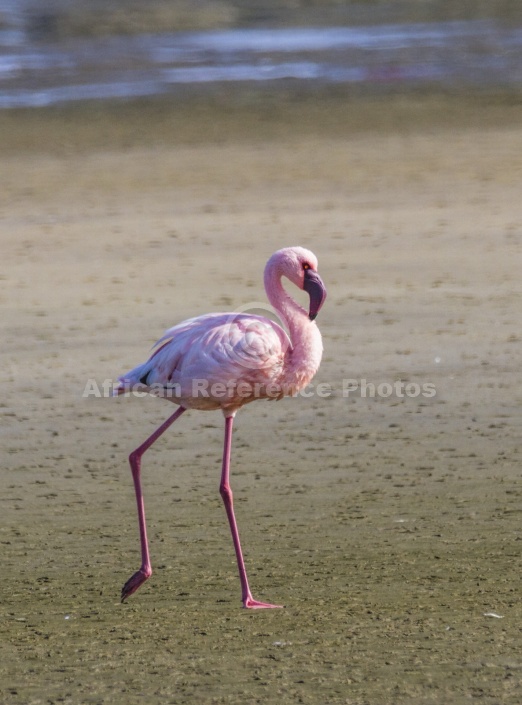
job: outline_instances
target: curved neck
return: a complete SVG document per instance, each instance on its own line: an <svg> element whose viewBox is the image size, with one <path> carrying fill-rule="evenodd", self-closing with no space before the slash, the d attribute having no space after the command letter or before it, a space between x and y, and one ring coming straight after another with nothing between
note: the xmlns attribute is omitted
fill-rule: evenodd
<svg viewBox="0 0 522 705"><path fill-rule="evenodd" d="M264 280L265 288L268 299L273 308L279 313L289 331L292 344L295 344L295 337L302 328L304 323L310 323L307 313L286 291L281 282L281 274L274 268L269 268L265 271Z"/></svg>
<svg viewBox="0 0 522 705"><path fill-rule="evenodd" d="M292 347L286 351L282 381L291 387L295 393L306 386L318 370L321 360L323 348L321 334L315 322L310 320L308 314L286 291L281 283L282 273L277 264L269 261L264 273L264 280L267 296L271 304L280 315L289 332Z"/></svg>

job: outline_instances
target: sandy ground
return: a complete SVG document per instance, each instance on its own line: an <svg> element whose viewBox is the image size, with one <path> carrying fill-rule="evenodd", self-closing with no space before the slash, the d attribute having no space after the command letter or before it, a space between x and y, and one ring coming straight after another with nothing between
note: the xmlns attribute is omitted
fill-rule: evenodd
<svg viewBox="0 0 522 705"><path fill-rule="evenodd" d="M242 101L195 101L182 107L160 102L110 107L92 106L0 116L2 166L0 198L2 368L1 435L3 450L0 699L3 704L287 703L363 705L516 704L522 703L520 404L522 201L521 194L522 106L518 100L432 96L270 101L253 95ZM326 354L316 381L331 385L331 394L249 405L238 416L233 455L233 489L251 583L256 597L286 604L285 610L243 611L235 562L218 488L223 422L219 413L187 413L144 459L144 477L154 575L124 606L119 603L120 587L140 563L137 521L127 455L173 408L158 399L113 399L83 394L142 361L165 328L189 316L211 311L263 307L263 265L274 249L296 243L315 250L330 295L319 318ZM342 394L356 380L367 389ZM414 393L433 384L434 397Z"/></svg>

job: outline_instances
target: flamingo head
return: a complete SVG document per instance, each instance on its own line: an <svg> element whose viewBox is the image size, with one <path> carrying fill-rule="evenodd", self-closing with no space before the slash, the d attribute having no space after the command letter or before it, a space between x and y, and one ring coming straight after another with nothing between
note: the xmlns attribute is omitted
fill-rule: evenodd
<svg viewBox="0 0 522 705"><path fill-rule="evenodd" d="M276 260L278 269L281 275L286 277L299 288L309 293L310 301L308 317L312 321L315 319L326 298L327 292L324 284L317 271L318 265L317 258L310 250L300 247L289 247L278 251L270 259L268 265L272 261Z"/></svg>

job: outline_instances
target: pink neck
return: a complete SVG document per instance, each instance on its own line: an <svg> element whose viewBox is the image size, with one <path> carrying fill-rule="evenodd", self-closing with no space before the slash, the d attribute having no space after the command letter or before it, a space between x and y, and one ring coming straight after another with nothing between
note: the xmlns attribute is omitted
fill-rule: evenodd
<svg viewBox="0 0 522 705"><path fill-rule="evenodd" d="M315 322L310 321L307 313L285 290L281 282L281 274L270 268L265 275L265 286L268 298L273 307L281 316L289 331L292 347L287 353L284 372L285 381L293 386L296 392L306 386L318 370L321 360L323 349L321 335Z"/></svg>
<svg viewBox="0 0 522 705"><path fill-rule="evenodd" d="M280 273L273 269L269 269L265 274L264 283L267 296L270 303L280 315L284 323L287 327L294 345L304 324L310 322L306 312L286 291L282 284Z"/></svg>

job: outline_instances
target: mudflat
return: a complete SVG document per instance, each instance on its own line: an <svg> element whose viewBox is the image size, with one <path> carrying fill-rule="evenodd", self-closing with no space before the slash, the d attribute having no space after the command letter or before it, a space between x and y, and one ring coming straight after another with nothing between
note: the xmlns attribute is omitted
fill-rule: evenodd
<svg viewBox="0 0 522 705"><path fill-rule="evenodd" d="M522 204L521 192L522 104L517 96L438 94L312 95L249 93L231 97L217 91L206 97L6 112L0 115L1 182L0 201L2 368L1 435L3 450L0 700L4 704L309 703L360 705L518 704L522 701L520 408ZM262 268L273 250L297 243L315 251L329 295L318 321L326 345L322 368L307 396L251 404L238 414L232 456L232 487L250 581L256 598L286 605L284 610L244 611L231 540L218 490L223 427L220 413L187 412L143 459L143 478L154 574L123 606L118 593L140 562L137 517L127 456L175 407L153 397L110 399L110 382L142 360L166 328L188 317L212 311L263 310Z"/></svg>

